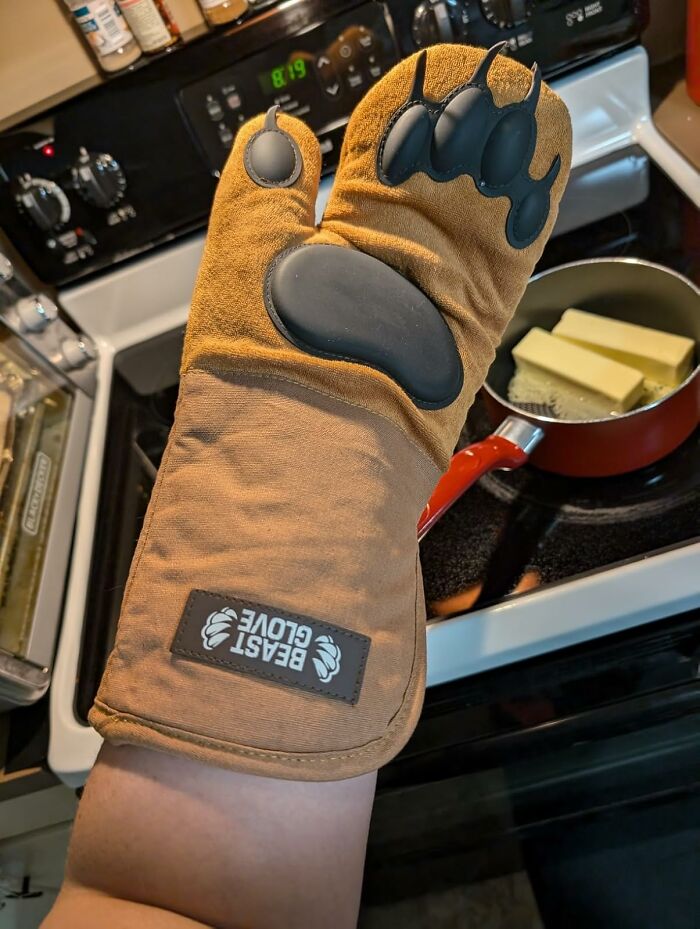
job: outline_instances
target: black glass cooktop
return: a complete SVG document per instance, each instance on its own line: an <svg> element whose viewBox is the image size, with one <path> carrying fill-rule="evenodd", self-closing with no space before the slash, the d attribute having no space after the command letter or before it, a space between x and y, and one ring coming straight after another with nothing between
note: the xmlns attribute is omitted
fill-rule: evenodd
<svg viewBox="0 0 700 929"><path fill-rule="evenodd" d="M444 616L486 606L513 594L523 594L538 587L686 543L700 536L700 430L666 459L631 474L605 479L573 479L545 473L531 466L512 472L495 472L482 478L443 518L421 544L424 581L430 616ZM460 446L485 436L492 430L482 404L478 400L469 416Z"/></svg>
<svg viewBox="0 0 700 929"><path fill-rule="evenodd" d="M700 429L668 458L636 472L613 478L577 479L558 477L527 466L515 472L495 472L482 478L432 530L420 546L429 616L445 616L487 606L509 596L522 595L542 585L554 583L685 544L700 537ZM657 168L649 166L649 197L638 206L558 237L548 244L537 271L582 258L622 256L639 257L674 268L700 285L700 216L697 210ZM492 428L479 398L471 410L459 446L488 436Z"/></svg>

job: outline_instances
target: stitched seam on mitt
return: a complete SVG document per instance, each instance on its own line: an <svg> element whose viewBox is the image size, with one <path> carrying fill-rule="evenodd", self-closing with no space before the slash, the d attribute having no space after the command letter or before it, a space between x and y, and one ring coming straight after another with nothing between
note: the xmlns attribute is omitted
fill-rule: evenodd
<svg viewBox="0 0 700 929"><path fill-rule="evenodd" d="M141 719L128 712L116 710L102 700L96 699L94 705L110 718L104 720L104 731L107 736L111 721L118 721L144 729L152 730L168 737L181 740L198 746L232 755L263 759L275 758L297 764L314 764L329 763L361 757L372 752L395 731L410 711L412 704L407 700L415 674L418 634L418 609L419 601L417 559L416 564L416 593L414 619L414 655L407 681L402 697L401 704L381 735L367 743L344 752L299 754L271 749L255 749L243 747L237 743L218 740L212 737L199 736L171 724L164 724L149 720Z"/></svg>
<svg viewBox="0 0 700 929"><path fill-rule="evenodd" d="M381 412L371 409L353 401L335 395L318 387L309 385L300 380L275 374L267 374L244 370L235 374L231 371L231 379L221 372L200 362L191 365L183 376L182 381L186 379L189 374L199 372L212 376L225 383L232 383L238 386L245 386L242 379L253 378L260 381L273 383L277 382L290 384L324 397L333 401L361 411L369 416L381 419L399 433L420 455L422 459L437 468L440 475L446 469L424 448L397 422ZM431 437L435 442L437 438L430 432Z"/></svg>

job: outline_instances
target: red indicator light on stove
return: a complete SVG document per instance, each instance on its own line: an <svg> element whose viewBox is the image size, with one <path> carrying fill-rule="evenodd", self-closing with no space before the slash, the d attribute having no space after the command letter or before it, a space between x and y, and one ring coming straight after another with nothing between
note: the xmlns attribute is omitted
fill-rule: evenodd
<svg viewBox="0 0 700 929"><path fill-rule="evenodd" d="M41 147L41 151L44 156L50 158L54 157L55 153L55 149L53 145L47 143Z"/></svg>

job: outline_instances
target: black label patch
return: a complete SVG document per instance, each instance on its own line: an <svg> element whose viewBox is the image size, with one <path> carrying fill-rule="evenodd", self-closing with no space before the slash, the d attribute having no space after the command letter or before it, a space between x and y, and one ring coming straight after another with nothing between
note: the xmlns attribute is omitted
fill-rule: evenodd
<svg viewBox="0 0 700 929"><path fill-rule="evenodd" d="M251 674L268 680L353 704L357 704L371 640L366 636L308 617L280 611L257 603L228 598L201 590L194 590L190 594L171 649L174 654L244 674Z"/></svg>

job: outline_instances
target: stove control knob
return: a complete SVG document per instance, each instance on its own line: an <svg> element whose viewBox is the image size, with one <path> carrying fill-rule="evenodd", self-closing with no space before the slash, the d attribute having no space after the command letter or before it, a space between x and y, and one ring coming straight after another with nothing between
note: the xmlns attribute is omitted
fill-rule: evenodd
<svg viewBox="0 0 700 929"><path fill-rule="evenodd" d="M423 0L415 9L412 28L412 33L415 44L420 48L440 42L453 42L455 38L448 10L448 4L443 0Z"/></svg>
<svg viewBox="0 0 700 929"><path fill-rule="evenodd" d="M484 15L489 21L500 28L512 28L525 22L532 13L532 0L481 0L481 4Z"/></svg>
<svg viewBox="0 0 700 929"><path fill-rule="evenodd" d="M97 354L95 346L91 339L84 334L63 339L61 343L61 350L64 364L61 366L67 369L75 369L83 367L86 363L96 358Z"/></svg>
<svg viewBox="0 0 700 929"><path fill-rule="evenodd" d="M100 208L106 209L116 204L123 196L127 185L124 173L118 162L110 155L106 153L97 154L88 152L85 148L81 148L78 161L72 169L72 176L74 185L79 194L87 203Z"/></svg>
<svg viewBox="0 0 700 929"><path fill-rule="evenodd" d="M13 277L14 273L12 262L2 253L0 253L0 283L4 283L8 281Z"/></svg>
<svg viewBox="0 0 700 929"><path fill-rule="evenodd" d="M42 178L35 178L28 174L23 174L17 178L15 186L15 201L19 209L27 214L42 231L47 231L62 226L70 219L71 211L70 204L64 192L55 182Z"/></svg>
<svg viewBox="0 0 700 929"><path fill-rule="evenodd" d="M45 329L58 315L58 309L56 305L47 295L39 294L22 298L15 303L15 310L19 321L20 329L24 332L39 332Z"/></svg>

